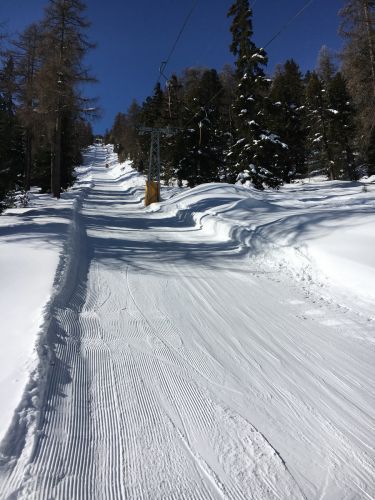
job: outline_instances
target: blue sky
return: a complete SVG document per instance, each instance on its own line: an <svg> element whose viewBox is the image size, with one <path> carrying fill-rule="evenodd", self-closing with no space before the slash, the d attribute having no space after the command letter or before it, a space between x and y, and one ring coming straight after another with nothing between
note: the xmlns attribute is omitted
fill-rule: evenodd
<svg viewBox="0 0 375 500"><path fill-rule="evenodd" d="M87 0L87 16L92 24L89 34L91 40L98 44L96 49L88 56L87 61L99 83L87 90L90 95L99 97L100 105L103 111L102 118L93 124L96 132L101 133L112 125L116 112L126 110L133 98L141 102L151 93L158 76L160 62L165 60L194 0ZM169 63L165 73L180 72L184 67L200 65L220 69L224 64L233 61L229 51L230 37L230 20L225 16L233 0L198 0L197 5ZM336 52L343 43L337 33L339 24L338 11L344 5L344 0L314 0L301 16L290 25L267 49L269 57L268 73L272 73L276 64L281 63L292 57L299 63L303 71L314 68L320 46L326 45ZM305 4L307 0L255 0L253 12L254 41L261 46L267 43L278 30ZM22 31L28 24L41 18L46 0L0 0L0 22L6 21L7 32Z"/></svg>

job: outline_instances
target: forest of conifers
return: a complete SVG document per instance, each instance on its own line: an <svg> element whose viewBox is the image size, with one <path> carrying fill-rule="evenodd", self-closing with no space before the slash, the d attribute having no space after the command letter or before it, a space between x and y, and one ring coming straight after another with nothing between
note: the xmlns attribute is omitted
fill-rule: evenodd
<svg viewBox="0 0 375 500"><path fill-rule="evenodd" d="M275 187L308 175L325 174L331 179L355 179L375 172L375 0L347 0L338 17L338 28L345 42L341 54L332 54L326 46L319 52L317 67L303 75L297 62L291 59L277 67L273 75L267 74L267 53L253 42L253 19L248 0L235 0L228 13L232 38L230 50L234 58L234 66L227 65L220 71L211 68L191 67L156 84L153 94L140 105L135 100L126 112L119 112L105 140L114 144L121 161L129 159L140 172L148 167L149 136L140 134L140 126L171 128L174 132L162 138L161 147L161 177L166 182L177 181L180 185L185 182L191 187L204 182L221 182L250 181L256 188ZM81 93L86 83L95 81L84 66L85 54L93 48L86 35L89 24L85 17L85 4L80 0L48 0L43 20L30 26L13 41L3 37L0 73L0 209L12 205L16 193L26 193L33 184L57 196L74 181L74 166L80 162L80 151L93 141L90 114L95 114L95 104Z"/></svg>
<svg viewBox="0 0 375 500"><path fill-rule="evenodd" d="M276 187L297 177L316 174L327 174L328 178L353 180L364 174L373 174L375 170L375 32L374 0L349 0L339 14L338 24L345 42L342 54L333 54L324 45L317 57L317 67L303 75L296 61L289 60L277 67L273 77L266 74L267 53L252 42L253 32L252 14L248 0L237 0L227 13L231 21L232 42L230 49L235 58L234 68L228 65L221 71L205 68L187 68L182 75L174 75L162 86L158 82L153 94L140 105L134 101L126 113L118 113L112 128L107 135L107 140L115 144L121 159L130 159L140 171L147 165L148 145L149 137L137 134L141 125L175 128L175 133L161 142L162 178L168 183L172 178L192 186L205 182L233 182L238 179L249 180L258 188L266 186Z"/></svg>

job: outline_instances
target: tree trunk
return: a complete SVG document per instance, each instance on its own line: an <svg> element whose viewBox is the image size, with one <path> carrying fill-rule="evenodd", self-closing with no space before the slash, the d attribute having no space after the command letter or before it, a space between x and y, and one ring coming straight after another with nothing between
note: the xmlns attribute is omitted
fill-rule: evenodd
<svg viewBox="0 0 375 500"><path fill-rule="evenodd" d="M331 151L329 142L327 134L327 129L326 122L324 114L324 104L322 99L321 96L319 100L320 104L320 107L321 111L320 115L321 117L323 137L323 144L326 152L329 165L328 171L330 180L335 180L334 163L332 159Z"/></svg>
<svg viewBox="0 0 375 500"><path fill-rule="evenodd" d="M51 190L53 197L60 198L61 190L61 153L62 155L61 146L61 114L59 111L57 114L55 126L55 135L53 151L51 155Z"/></svg>
<svg viewBox="0 0 375 500"><path fill-rule="evenodd" d="M27 129L26 134L26 155L25 174L24 185L25 191L29 191L30 189L31 180L32 162L32 140L31 133L29 129Z"/></svg>

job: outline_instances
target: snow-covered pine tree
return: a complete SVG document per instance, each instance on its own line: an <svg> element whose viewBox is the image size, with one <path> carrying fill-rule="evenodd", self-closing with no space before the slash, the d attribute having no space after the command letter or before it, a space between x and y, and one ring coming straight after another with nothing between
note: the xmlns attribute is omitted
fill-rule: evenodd
<svg viewBox="0 0 375 500"><path fill-rule="evenodd" d="M222 140L223 156L221 164L219 168L219 180L225 182L235 182L237 175L235 175L235 171L232 159L232 155L229 154L234 143L234 131L233 108L232 104L234 99L236 86L233 66L226 64L220 74L220 78L223 89L221 95L221 120Z"/></svg>
<svg viewBox="0 0 375 500"><path fill-rule="evenodd" d="M320 78L316 72L311 72L307 83L306 92L306 102L308 133L307 143L308 153L307 161L309 174L314 174L323 173L328 175L331 180L335 179L335 174L333 150L330 140L330 120L332 119L333 113L329 111L329 104L327 101L327 93Z"/></svg>
<svg viewBox="0 0 375 500"><path fill-rule="evenodd" d="M200 171L200 182L214 182L219 180L219 173L222 169L223 147L223 133L221 112L222 86L220 79L216 70L212 69L204 72L201 79L199 89L199 99L202 109L198 117L199 141L198 147Z"/></svg>
<svg viewBox="0 0 375 500"><path fill-rule="evenodd" d="M292 59L286 61L282 67L278 67L274 76L271 87L270 98L276 108L272 115L272 126L282 142L288 144L288 149L285 153L288 169L284 181L288 182L297 175L300 177L306 174L306 167L305 163L306 155L306 136L305 111L305 88L301 72L297 63Z"/></svg>
<svg viewBox="0 0 375 500"><path fill-rule="evenodd" d="M190 187L206 182L219 181L219 172L222 168L223 144L223 134L221 124L221 97L222 85L216 70L203 70L191 69L186 72L186 84L184 98L184 103L188 112L187 116L189 123L187 129L180 134L180 145L185 147L180 150L182 154L178 162L178 179L187 180Z"/></svg>
<svg viewBox="0 0 375 500"><path fill-rule="evenodd" d="M317 73L311 74L307 87L307 109L309 129L309 156L310 170L325 171L331 180L338 178L354 179L356 177L354 159L354 141L355 135L353 106L344 81L341 74L337 72L330 53L327 47L323 46L319 54Z"/></svg>
<svg viewBox="0 0 375 500"><path fill-rule="evenodd" d="M234 156L233 162L236 172L244 179L248 178L259 189L263 189L264 185L277 188L287 176L287 168L284 157L287 145L281 142L278 136L270 128L270 113L272 113L272 106L266 97L269 89L270 80L265 76L264 69L267 63L267 57L264 50L257 47L251 39L253 34L252 23L252 11L249 6L249 0L236 0L230 8L228 14L232 19L231 31L232 35L232 41L230 49L236 58L236 70L235 74L237 86L234 104L235 141L229 154Z"/></svg>
<svg viewBox="0 0 375 500"><path fill-rule="evenodd" d="M357 150L356 138L355 113L351 97L349 94L346 83L341 73L337 72L327 84L327 90L331 115L330 124L330 138L336 170L336 176L350 180L355 180L359 177L356 169L355 154Z"/></svg>
<svg viewBox="0 0 375 500"><path fill-rule="evenodd" d="M176 154L175 158L176 164L176 175L180 183L186 180L191 188L200 183L199 144L199 129L198 125L201 112L201 103L199 97L199 91L200 83L204 69L192 67L185 70L182 77L183 93L183 114L185 123L190 122L176 137Z"/></svg>
<svg viewBox="0 0 375 500"><path fill-rule="evenodd" d="M163 114L165 125L173 128L182 128L184 119L183 96L183 87L177 75L173 74L170 79L166 82L164 92L165 96ZM164 136L161 145L161 154L162 158L161 167L161 179L167 184L177 176L176 169L179 159L183 155L184 147L184 141L179 139L181 131L168 136Z"/></svg>

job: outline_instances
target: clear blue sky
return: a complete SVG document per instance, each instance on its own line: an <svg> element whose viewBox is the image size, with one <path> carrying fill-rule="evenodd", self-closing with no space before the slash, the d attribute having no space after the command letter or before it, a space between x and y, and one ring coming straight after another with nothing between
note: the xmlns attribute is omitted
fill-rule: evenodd
<svg viewBox="0 0 375 500"><path fill-rule="evenodd" d="M98 96L103 115L94 125L95 132L101 133L112 125L116 112L126 110L133 98L141 102L151 93L158 76L160 62L165 60L186 16L192 6L193 0L87 0L87 15L92 23L88 36L99 45L88 57L88 63L100 83L88 89L89 95ZM178 73L185 67L199 65L221 69L224 64L233 61L229 49L230 40L229 21L225 15L233 0L199 0L166 70L167 76L174 72ZM281 63L292 57L299 63L303 71L314 68L320 46L326 45L335 51L340 49L342 42L337 33L339 24L338 11L344 4L344 0L314 0L307 10L282 33L267 49L269 59L268 72L272 73L276 64ZM279 29L305 4L307 0L255 0L253 11L254 39L259 46L266 44ZM41 18L46 0L0 0L0 23L5 21L8 32L12 33L23 30L28 24Z"/></svg>

